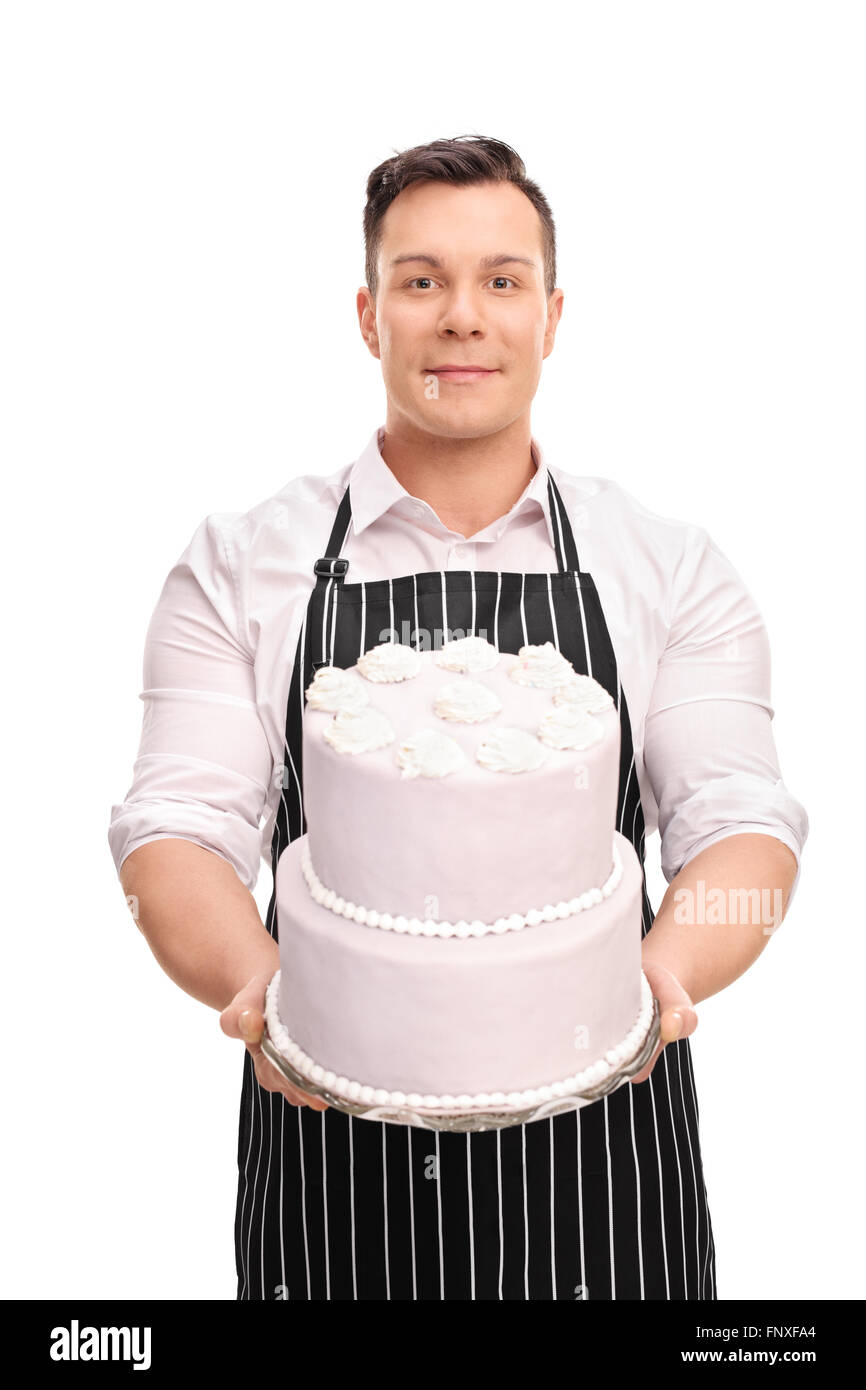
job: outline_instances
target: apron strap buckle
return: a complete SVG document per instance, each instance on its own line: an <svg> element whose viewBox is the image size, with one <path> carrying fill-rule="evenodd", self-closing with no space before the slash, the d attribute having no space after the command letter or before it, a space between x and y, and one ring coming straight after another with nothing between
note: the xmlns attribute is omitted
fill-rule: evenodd
<svg viewBox="0 0 866 1390"><path fill-rule="evenodd" d="M314 573L317 578L343 578L348 570L349 561L342 557L323 557L316 560L314 567Z"/></svg>

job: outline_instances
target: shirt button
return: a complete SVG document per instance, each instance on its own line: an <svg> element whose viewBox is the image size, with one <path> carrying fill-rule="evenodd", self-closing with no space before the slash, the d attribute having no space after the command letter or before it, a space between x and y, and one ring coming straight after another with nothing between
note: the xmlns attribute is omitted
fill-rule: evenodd
<svg viewBox="0 0 866 1390"><path fill-rule="evenodd" d="M468 556L468 548L466 545L454 545L453 552L454 559L458 561L465 561Z"/></svg>

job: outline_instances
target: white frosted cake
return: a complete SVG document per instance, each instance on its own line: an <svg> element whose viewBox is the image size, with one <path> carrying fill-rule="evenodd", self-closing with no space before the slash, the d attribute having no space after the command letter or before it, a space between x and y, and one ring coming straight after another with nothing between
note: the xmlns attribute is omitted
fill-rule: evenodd
<svg viewBox="0 0 866 1390"><path fill-rule="evenodd" d="M652 997L641 969L641 867L631 843L615 830L620 752L620 717L607 691L590 677L578 675L551 643L502 654L482 638L467 637L425 653L397 643L374 647L351 669L320 668L307 690L303 740L303 778L307 833L290 844L279 858L276 883L281 968L268 989L266 1013L270 1039L298 1073L346 1102L436 1112L521 1111L601 1084L642 1049L652 1018Z"/></svg>

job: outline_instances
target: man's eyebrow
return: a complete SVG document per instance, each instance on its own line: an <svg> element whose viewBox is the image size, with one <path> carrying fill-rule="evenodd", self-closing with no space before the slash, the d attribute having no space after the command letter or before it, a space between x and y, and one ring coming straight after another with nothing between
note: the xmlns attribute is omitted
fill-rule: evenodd
<svg viewBox="0 0 866 1390"><path fill-rule="evenodd" d="M523 264L536 269L536 263L533 259L523 256L510 253L505 253L483 257L480 262L481 269L491 269L514 263ZM444 269L443 264L438 258L426 253L407 253L393 258L390 262L390 266L394 267L409 262L421 262L437 269Z"/></svg>

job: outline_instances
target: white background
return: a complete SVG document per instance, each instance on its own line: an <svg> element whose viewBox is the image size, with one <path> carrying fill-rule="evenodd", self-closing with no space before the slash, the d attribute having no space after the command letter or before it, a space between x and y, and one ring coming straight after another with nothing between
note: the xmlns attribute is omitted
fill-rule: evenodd
<svg viewBox="0 0 866 1390"><path fill-rule="evenodd" d="M614 477L651 510L705 526L755 594L772 640L774 728L784 779L812 820L792 913L747 976L702 1006L693 1048L720 1298L863 1297L862 952L864 315L864 8L850 3L667 3L327 6L312 20L293 4L36 3L4 5L0 49L2 338L6 696L2 802L5 825L3 1248L1 1294L7 1297L235 1298L233 1233L241 1046L222 1037L216 1014L179 991L160 970L129 915L106 843L109 808L127 792L139 737L142 641L165 576L206 513L249 508L301 472L329 472L356 456L385 414L382 380L358 333L353 296L364 278L361 218L367 173L397 149L464 132L493 135L515 145L550 200L557 224L564 315L533 411L533 432L574 473ZM662 897L657 835L648 845L651 901ZM255 896L264 912L271 880L264 865Z"/></svg>

